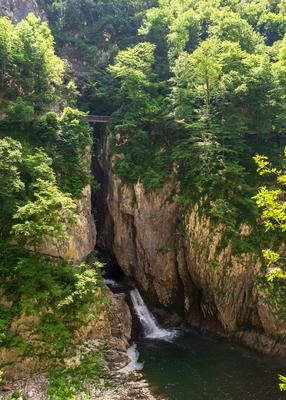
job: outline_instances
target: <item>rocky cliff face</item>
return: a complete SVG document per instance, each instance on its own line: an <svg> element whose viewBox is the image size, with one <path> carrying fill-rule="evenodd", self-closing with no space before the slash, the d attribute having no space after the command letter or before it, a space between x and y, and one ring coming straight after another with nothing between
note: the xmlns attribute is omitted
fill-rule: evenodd
<svg viewBox="0 0 286 400"><path fill-rule="evenodd" d="M276 318L263 301L263 297L254 286L261 266L260 261L254 254L241 254L235 257L231 244L221 250L220 244L224 226L213 227L209 220L199 217L199 210L196 206L185 219L184 233L179 233L177 221L178 211L177 206L169 200L174 185L170 183L156 192L147 195L140 183L133 186L124 185L112 171L112 163L108 143L105 143L99 157L99 161L104 178L104 194L106 201L106 211L104 221L99 234L99 246L112 253L127 276L135 280L142 290L161 305L173 310L179 307L184 313L185 319L189 324L214 330L218 333L232 336L245 343L262 351L286 355L285 345L286 323ZM241 227L241 237L246 236L250 233L248 227Z"/></svg>
<svg viewBox="0 0 286 400"><path fill-rule="evenodd" d="M75 333L71 348L77 350L78 346L87 343L95 341L105 349L104 356L111 367L117 369L124 367L130 361L127 352L131 342L132 320L130 309L125 300L125 294L114 294L108 291L104 294L110 298L109 307L99 313L96 306L90 308L90 313L91 319L88 325L84 326ZM24 354L16 348L2 346L0 349L0 362L6 377L17 379L25 377L29 374L39 373L52 365L53 359L48 354L38 357L34 354L33 356ZM35 332L39 323L39 318L35 316L29 316L23 315L15 318L12 323L11 328L11 332L17 334L26 345L31 345L41 351L45 348L46 343L42 342ZM67 350L65 354L67 363L70 355ZM74 352L70 357L74 358Z"/></svg>
<svg viewBox="0 0 286 400"><path fill-rule="evenodd" d="M63 257L78 263L86 258L94 249L96 242L96 227L92 213L91 200L91 189L88 185L83 191L83 197L77 201L77 207L78 223L68 229L68 240L64 245L58 246L57 243L51 242L47 245L42 247L41 252L45 254L59 257Z"/></svg>
<svg viewBox="0 0 286 400"><path fill-rule="evenodd" d="M182 287L177 265L175 233L176 229L176 206L168 202L171 188L167 185L163 190L146 195L140 183L132 187L124 185L113 173L109 153L108 144L106 143L100 158L101 166L105 176L105 185L104 190L107 202L107 211L98 244L113 254L127 276L134 278L145 292L152 296L165 306L180 302Z"/></svg>
<svg viewBox="0 0 286 400"><path fill-rule="evenodd" d="M0 5L0 16L7 16L13 20L14 22L18 22L24 18L30 13L34 13L37 16L41 17L42 19L46 19L44 12L40 8L37 0L1 0Z"/></svg>

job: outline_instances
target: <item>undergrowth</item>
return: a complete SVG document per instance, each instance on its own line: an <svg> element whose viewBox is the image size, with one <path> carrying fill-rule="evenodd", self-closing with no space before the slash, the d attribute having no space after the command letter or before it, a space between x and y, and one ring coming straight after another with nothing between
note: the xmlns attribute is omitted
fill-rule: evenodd
<svg viewBox="0 0 286 400"><path fill-rule="evenodd" d="M47 393L49 400L76 400L81 392L81 400L89 400L92 394L92 390L97 386L102 384L103 379L107 377L108 373L100 351L85 355L78 366L62 368L55 371L50 374L50 385Z"/></svg>
<svg viewBox="0 0 286 400"><path fill-rule="evenodd" d="M101 272L102 264L95 259L75 267L71 262L61 259L34 254L15 248L13 252L6 247L0 249L1 256L0 261L0 288L5 304L0 307L0 339L1 345L10 348L17 348L23 356L32 353L43 356L47 355L57 357L61 356L68 347L75 331L89 322L97 312L106 308L109 298L105 295ZM26 342L21 339L20 332L11 329L12 320L29 317L32 322L30 328L33 335L37 339Z"/></svg>

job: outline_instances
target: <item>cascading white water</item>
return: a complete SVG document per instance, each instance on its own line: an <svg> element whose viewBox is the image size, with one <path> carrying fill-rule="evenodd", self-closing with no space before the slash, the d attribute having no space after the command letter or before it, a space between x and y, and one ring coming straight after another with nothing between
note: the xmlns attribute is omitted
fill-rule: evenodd
<svg viewBox="0 0 286 400"><path fill-rule="evenodd" d="M104 283L108 286L110 286L112 288L118 288L122 287L122 285L114 280L110 279L104 279Z"/></svg>
<svg viewBox="0 0 286 400"><path fill-rule="evenodd" d="M128 349L127 353L129 357L130 361L130 363L123 368L118 371L121 372L127 372L139 371L143 369L144 365L145 364L138 361L140 356L138 350L137 351L137 346L134 342L131 347Z"/></svg>
<svg viewBox="0 0 286 400"><path fill-rule="evenodd" d="M143 300L138 290L139 289L135 289L130 292L130 295L134 310L140 321L141 322L144 334L145 337L151 339L161 339L170 340L178 334L174 329L173 331L165 329L160 328L155 318L152 314L148 309Z"/></svg>

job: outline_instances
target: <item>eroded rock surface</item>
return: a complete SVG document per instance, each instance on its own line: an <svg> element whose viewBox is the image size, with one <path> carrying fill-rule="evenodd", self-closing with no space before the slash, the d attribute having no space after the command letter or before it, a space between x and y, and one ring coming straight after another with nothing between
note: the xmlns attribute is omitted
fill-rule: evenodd
<svg viewBox="0 0 286 400"><path fill-rule="evenodd" d="M168 183L160 190L150 193L145 192L140 181L135 185L124 185L113 171L108 140L104 144L99 157L106 201L106 209L105 218L99 234L99 245L114 255L125 274L136 281L139 287L158 303L170 309L179 308L190 325L203 326L220 334L234 337L250 346L266 352L286 356L285 338L286 334L286 322L278 319L265 303L262 295L255 284L261 268L261 260L254 254L248 253L235 255L230 241L226 247L221 247L221 241L225 227L212 225L208 219L201 217L197 206L186 216L183 230L179 231L177 222L179 209L170 199L176 188L174 183ZM242 225L240 234L242 238L250 234L250 228Z"/></svg>
<svg viewBox="0 0 286 400"><path fill-rule="evenodd" d="M180 300L180 281L178 272L174 237L176 226L176 206L168 201L172 187L167 185L164 189L146 195L142 185L139 183L133 187L125 185L112 172L111 161L108 156L109 150L105 148L101 160L101 164L107 178L105 190L106 191L108 212L106 216L104 227L99 238L99 245L112 252L126 275L135 279L143 289L165 306Z"/></svg>
<svg viewBox="0 0 286 400"><path fill-rule="evenodd" d="M33 13L37 16L45 20L46 18L45 14L41 8L36 0L1 0L0 5L0 16L6 16L10 18L14 22L18 22L25 18L29 13Z"/></svg>
<svg viewBox="0 0 286 400"><path fill-rule="evenodd" d="M92 212L91 201L91 190L90 186L86 186L83 191L83 196L77 202L77 207L78 223L75 225L68 228L68 240L62 246L52 241L41 248L41 252L48 255L65 258L73 261L77 263L85 259L94 249L96 242L96 228Z"/></svg>
<svg viewBox="0 0 286 400"><path fill-rule="evenodd" d="M97 400L156 400L149 388L148 384L140 373L134 372L121 373L119 370L130 362L126 351L130 344L131 337L132 321L130 310L125 300L125 294L113 294L109 291L110 301L110 306L100 314L95 311L95 317L88 326L82 328L78 333L72 346L71 356L65 358L65 365L71 367L79 365L81 361L82 356L104 349L104 357L106 361L106 377L99 381L92 382L88 388L92 399ZM38 373L43 367L43 360L38 360L34 358L17 359L17 354L10 353L10 360L4 359L14 364L5 368L5 377L13 377L12 381L6 380L0 391L0 399L10 398L11 394L16 390L31 400L45 400L48 398L47 391L49 384L49 375ZM20 335L23 332L26 338L30 325L34 320L30 318L23 318L14 322L15 327ZM75 396L78 400L86 398L84 393L79 393ZM27 377L28 373L36 373L36 375ZM5 353L0 353L0 362L2 354L3 357ZM23 378L18 380L14 378Z"/></svg>
<svg viewBox="0 0 286 400"><path fill-rule="evenodd" d="M71 344L72 354L72 359L74 359L74 351L80 355L82 343L91 343L95 342L104 345L106 360L112 370L118 370L127 365L130 361L127 352L131 342L132 320L131 312L125 300L125 294L112 294L109 289L105 289L101 295L110 299L107 303L106 309L99 312L96 306L90 308L89 313L93 316L88 324L77 331ZM0 349L0 363L3 367L3 371L6 377L17 379L25 378L29 374L33 374L50 367L52 360L48 355L44 353L39 358L35 356L23 356L17 349L2 347ZM23 316L18 317L12 322L11 331L23 340L27 345L31 345L38 349L40 355L42 350L46 348L46 343L43 343L36 332L39 325L39 318L32 316ZM67 363L69 362L69 352L65 355Z"/></svg>

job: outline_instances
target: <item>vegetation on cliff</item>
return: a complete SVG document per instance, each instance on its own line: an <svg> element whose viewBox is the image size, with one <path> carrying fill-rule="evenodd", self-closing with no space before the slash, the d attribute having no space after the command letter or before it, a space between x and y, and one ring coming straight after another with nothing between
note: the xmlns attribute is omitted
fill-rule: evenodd
<svg viewBox="0 0 286 400"><path fill-rule="evenodd" d="M285 191L284 187L286 183L286 176L282 169L278 169L270 164L269 159L265 156L261 156L257 155L255 158L260 175L274 175L276 179L277 183L276 187L270 187L264 186L260 188L258 194L254 197L259 208L262 209L262 218L266 229L272 231L279 230L285 233L286 227L286 212ZM277 278L286 280L285 262L285 258L280 256L278 252L280 249L273 243L275 251L271 249L265 249L263 253L268 262L268 267L275 266L269 271L268 280L272 281ZM284 151L284 157L286 154L286 147Z"/></svg>
<svg viewBox="0 0 286 400"><path fill-rule="evenodd" d="M285 180L283 150L285 146L286 50L286 6L284 0L150 0L146 1L136 0L42 0L53 34L46 23L31 15L16 25L7 18L0 18L0 289L4 300L0 307L0 343L7 348L17 348L21 356L50 351L56 356L67 348L74 332L90 319L90 306L101 307L105 300L101 293L100 264L94 261L92 267L82 264L76 271L69 261L41 254L41 250L49 241L56 241L60 247L68 237L67 227L77 225L76 200L80 198L84 187L91 182L88 149L92 143L91 130L85 119L85 110L95 114L111 114L112 145L117 175L127 184L142 182L146 191L158 190L168 181L176 182L172 200L179 204L183 216L187 215L194 204L199 204L199 211L216 223L227 227L222 246L232 241L232 253L260 253L272 236L265 231L259 215L260 207L266 227L275 230L276 241L271 249L264 252L270 264L265 266L265 275L259 284L268 302L282 321L286 319L285 274L283 258L279 256L280 246L285 239ZM42 349L26 342L12 329L13 321L23 315L35 318L34 332L45 345ZM242 224L250 226L251 234L241 239L240 234ZM61 56L69 59L70 67L55 53L55 46ZM74 396L69 390L66 384L62 396ZM259 166L260 175L256 173L255 158ZM76 77L80 93L71 77ZM266 270L274 264L270 276ZM272 160L277 167L271 167L268 160Z"/></svg>
<svg viewBox="0 0 286 400"><path fill-rule="evenodd" d="M42 255L42 248L53 241L60 248L68 238L68 228L77 224L76 199L80 197L83 189L90 181L90 168L87 148L91 143L91 130L85 119L85 114L74 107L74 85L65 79L65 63L55 54L53 37L48 26L33 15L15 25L7 18L0 18L0 102L1 108L0 131L0 289L1 296L0 309L0 348L16 352L18 356L56 359L65 352L74 336L74 332L90 321L93 312L98 312L105 300L100 272L101 264L94 259L88 264L82 264L76 269L69 260ZM20 319L28 321L29 335L25 334L17 323ZM5 357L0 362L6 362Z"/></svg>
<svg viewBox="0 0 286 400"><path fill-rule="evenodd" d="M76 6L67 0L49 1L45 4L60 52L69 56L81 82L82 94L80 105L96 114L113 112L114 152L120 155L116 168L118 175L126 182L133 183L142 180L147 191L159 188L172 177L181 183L176 199L185 209L199 201L204 204L204 209L214 220L225 223L234 235L243 221L256 227L257 209L253 197L260 182L257 177L252 157L257 153L267 155L280 163L282 150L284 146L285 50L286 23L284 2L267 0L259 4L255 1L247 2L237 0L219 1L190 0L178 1L163 0L143 2L124 0L104 2L94 0L77 2Z"/></svg>
<svg viewBox="0 0 286 400"><path fill-rule="evenodd" d="M69 0L49 1L46 5L52 28L58 40L59 52L70 55L83 89L79 104L95 113L112 113L113 151L116 155L115 172L125 183L133 184L140 180L148 192L162 187L167 180L177 182L173 200L178 203L184 217L195 204L199 204L199 210L215 224L226 226L220 248L227 247L231 241L233 254L255 253L259 257L273 234L265 232L254 197L259 187L264 185L266 176L257 174L253 156L263 154L277 164L277 168L283 168L283 151L285 144L285 111L286 15L285 2L281 0L250 1L230 0L158 0L143 2L124 0L105 2L97 0L80 0L74 8ZM285 240L285 232L276 232L276 248ZM240 236L242 226L250 227L250 235ZM285 319L285 295L278 302L283 304L281 316ZM275 179L267 178L270 186L275 184ZM283 280L280 280L281 290L285 290ZM270 283L264 280L265 291Z"/></svg>
<svg viewBox="0 0 286 400"><path fill-rule="evenodd" d="M250 199L255 192L256 179L255 165L251 158L255 153L266 154L279 160L283 143L284 121L284 48L285 43L283 27L284 16L283 5L265 2L259 13L250 18L246 3L237 1L220 2L188 1L160 1L157 6L147 11L140 32L143 40L153 45L153 57L148 57L149 69L144 85L141 80L143 62L130 64L131 52L141 52L140 56L144 63L150 51L146 43L144 51L141 44L119 54L111 71L119 86L119 94L124 91L115 128L118 139L115 145L115 151L125 155L117 164L117 171L127 182L142 179L147 188L161 185L170 174L179 179L181 189L177 200L187 206L199 200L207 201L207 212L236 231L240 222L253 222L256 218L254 201ZM140 87L140 99L144 99L149 106L135 102L126 92L132 78ZM161 160L146 168L142 161L145 157ZM138 112L148 112L147 120L138 118ZM117 70L125 62L126 72L118 74ZM137 152L133 158L130 152ZM156 89L153 82L157 83Z"/></svg>
<svg viewBox="0 0 286 400"><path fill-rule="evenodd" d="M113 151L116 155L115 171L124 182L131 184L142 181L147 192L160 188L168 179L177 182L173 200L179 204L184 217L195 204L199 204L199 210L216 224L226 226L220 248L226 247L231 241L233 254L256 253L258 258L272 235L264 231L254 197L266 177L256 174L255 154L263 154L275 162L279 169L283 167L282 155L285 144L285 40L286 29L285 2L277 0L254 1L226 0L152 0L144 2L133 0L115 0L107 2L98 0L82 0L75 3L69 0L50 0L40 2L45 9L55 38L58 52L69 59L71 67L66 76L73 74L79 83L81 90L78 103L81 109L97 114L112 114ZM63 150L58 141L56 146L48 146L57 174L57 182L65 192L76 194L82 168L77 168L72 155L67 174L63 164L67 165L64 154L70 153L71 148ZM65 98L73 99L74 84L65 85ZM285 232L276 232L277 248L285 240ZM49 113L49 130L43 125L41 132L53 132L54 123ZM240 236L242 226L250 226L249 235ZM68 173L76 167L75 176ZM276 181L269 179L270 187ZM281 312L285 316L284 305ZM270 284L264 281L265 288Z"/></svg>

